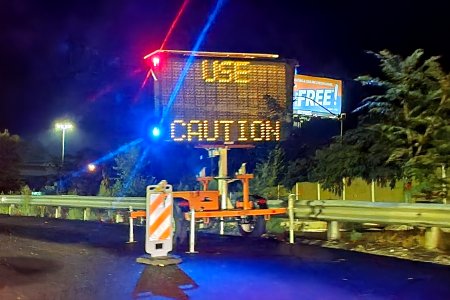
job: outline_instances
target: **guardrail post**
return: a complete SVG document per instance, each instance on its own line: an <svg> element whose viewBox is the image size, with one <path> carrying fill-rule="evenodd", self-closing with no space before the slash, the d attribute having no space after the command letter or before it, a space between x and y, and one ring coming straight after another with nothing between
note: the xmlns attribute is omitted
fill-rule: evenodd
<svg viewBox="0 0 450 300"><path fill-rule="evenodd" d="M83 220L85 221L89 220L90 210L90 208L85 208L83 211Z"/></svg>
<svg viewBox="0 0 450 300"><path fill-rule="evenodd" d="M55 218L60 218L61 216L61 206L58 206L55 210Z"/></svg>
<svg viewBox="0 0 450 300"><path fill-rule="evenodd" d="M289 242L290 244L294 244L294 199L293 194L290 194L288 198L288 205L289 223Z"/></svg>
<svg viewBox="0 0 450 300"><path fill-rule="evenodd" d="M129 239L128 243L133 243L135 242L134 237L134 228L133 219L131 215L131 214L133 211L132 206L130 206L129 209Z"/></svg>
<svg viewBox="0 0 450 300"><path fill-rule="evenodd" d="M432 228L427 228L425 234L425 248L429 249L429 250L438 248L441 238L441 229L438 227L430 227Z"/></svg>
<svg viewBox="0 0 450 300"><path fill-rule="evenodd" d="M12 213L14 207L14 204L10 204L8 209L8 213L11 217Z"/></svg>
<svg viewBox="0 0 450 300"><path fill-rule="evenodd" d="M189 251L186 253L190 253L192 254L197 253L199 252L195 251L195 211L192 207L190 213L190 227L189 246Z"/></svg>
<svg viewBox="0 0 450 300"><path fill-rule="evenodd" d="M327 239L330 240L339 240L340 238L340 226L339 222L335 221L330 221L328 222L327 231Z"/></svg>

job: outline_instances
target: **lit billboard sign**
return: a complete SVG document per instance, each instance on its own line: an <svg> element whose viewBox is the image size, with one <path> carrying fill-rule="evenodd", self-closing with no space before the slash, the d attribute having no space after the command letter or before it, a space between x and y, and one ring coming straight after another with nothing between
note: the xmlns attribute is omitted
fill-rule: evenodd
<svg viewBox="0 0 450 300"><path fill-rule="evenodd" d="M145 56L149 63L154 81L154 90L155 108L162 115L170 128L170 140L177 142L221 143L247 143L282 140L284 135L283 129L285 120L281 116L291 110L291 103L293 88L293 67L286 62L279 60L277 55L265 54L210 52L197 52L160 50ZM184 78L180 81L180 77L186 65L190 66ZM274 106L283 113L273 113Z"/></svg>
<svg viewBox="0 0 450 300"><path fill-rule="evenodd" d="M332 117L336 117L341 114L342 100L342 81L328 78L316 77L301 75L295 75L294 82L293 114L301 115Z"/></svg>

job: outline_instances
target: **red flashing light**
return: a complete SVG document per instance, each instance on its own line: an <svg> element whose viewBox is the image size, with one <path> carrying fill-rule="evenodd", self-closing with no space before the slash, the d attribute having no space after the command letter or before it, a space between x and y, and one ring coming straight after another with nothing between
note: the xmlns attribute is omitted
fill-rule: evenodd
<svg viewBox="0 0 450 300"><path fill-rule="evenodd" d="M159 56L155 56L151 58L151 60L153 67L158 67L160 63L160 59Z"/></svg>

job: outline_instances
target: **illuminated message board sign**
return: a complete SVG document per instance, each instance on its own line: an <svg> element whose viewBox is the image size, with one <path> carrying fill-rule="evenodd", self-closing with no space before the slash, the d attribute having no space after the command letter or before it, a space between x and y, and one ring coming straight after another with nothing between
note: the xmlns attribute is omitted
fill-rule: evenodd
<svg viewBox="0 0 450 300"><path fill-rule="evenodd" d="M170 128L170 140L177 142L230 143L249 143L269 141L279 141L283 139L285 123L283 116L292 109L293 76L293 67L286 62L277 59L278 55L261 54L210 52L197 52L160 50L146 56L150 66L153 79L155 107Z"/></svg>
<svg viewBox="0 0 450 300"><path fill-rule="evenodd" d="M295 75L294 82L294 91L293 112L294 114L303 115L331 117L337 117L341 113L342 101L342 81L328 78L317 77L302 75Z"/></svg>

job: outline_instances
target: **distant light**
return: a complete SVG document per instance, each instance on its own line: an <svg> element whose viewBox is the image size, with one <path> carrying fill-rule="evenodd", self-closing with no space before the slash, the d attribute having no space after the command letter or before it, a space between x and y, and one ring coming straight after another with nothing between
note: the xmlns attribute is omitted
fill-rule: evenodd
<svg viewBox="0 0 450 300"><path fill-rule="evenodd" d="M160 63L160 58L158 56L154 56L153 58L152 56L152 63L154 67L158 67Z"/></svg>
<svg viewBox="0 0 450 300"><path fill-rule="evenodd" d="M161 133L159 128L158 127L154 127L152 130L152 135L155 137L159 137Z"/></svg>
<svg viewBox="0 0 450 300"><path fill-rule="evenodd" d="M89 172L94 172L96 169L96 165L92 163L89 163L87 167Z"/></svg>

